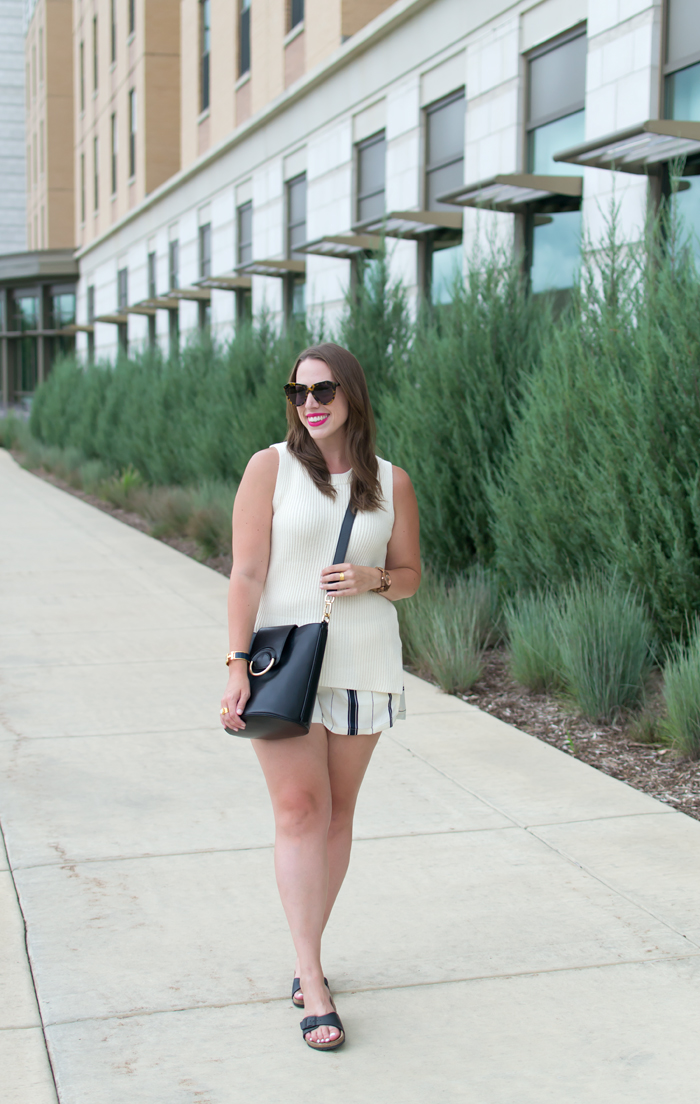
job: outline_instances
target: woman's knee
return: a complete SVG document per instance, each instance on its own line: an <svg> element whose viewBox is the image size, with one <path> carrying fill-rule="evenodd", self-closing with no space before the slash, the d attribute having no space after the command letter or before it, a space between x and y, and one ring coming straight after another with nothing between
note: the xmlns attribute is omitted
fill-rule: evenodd
<svg viewBox="0 0 700 1104"><path fill-rule="evenodd" d="M307 789L293 789L278 795L274 804L275 820L278 831L291 835L298 835L327 830L331 814L330 802L327 796Z"/></svg>

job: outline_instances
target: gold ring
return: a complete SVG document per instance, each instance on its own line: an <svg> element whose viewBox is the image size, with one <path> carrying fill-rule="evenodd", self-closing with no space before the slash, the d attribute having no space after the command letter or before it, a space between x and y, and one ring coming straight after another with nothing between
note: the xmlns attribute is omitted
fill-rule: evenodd
<svg viewBox="0 0 700 1104"><path fill-rule="evenodd" d="M220 710L220 714L223 715L228 714L229 712L228 708L224 706Z"/></svg>
<svg viewBox="0 0 700 1104"><path fill-rule="evenodd" d="M339 581L343 581L345 580L345 576L344 572L341 572L339 575Z"/></svg>

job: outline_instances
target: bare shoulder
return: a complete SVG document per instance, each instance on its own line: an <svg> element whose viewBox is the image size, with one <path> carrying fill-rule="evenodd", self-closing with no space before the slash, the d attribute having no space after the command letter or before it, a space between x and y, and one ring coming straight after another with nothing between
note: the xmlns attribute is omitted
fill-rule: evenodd
<svg viewBox="0 0 700 1104"><path fill-rule="evenodd" d="M394 497L404 501L408 501L415 500L415 493L411 479L406 471L392 464L393 486Z"/></svg>
<svg viewBox="0 0 700 1104"><path fill-rule="evenodd" d="M256 487L260 490L270 488L273 492L279 466L279 454L277 449L271 446L254 454L247 464L241 483L249 487Z"/></svg>

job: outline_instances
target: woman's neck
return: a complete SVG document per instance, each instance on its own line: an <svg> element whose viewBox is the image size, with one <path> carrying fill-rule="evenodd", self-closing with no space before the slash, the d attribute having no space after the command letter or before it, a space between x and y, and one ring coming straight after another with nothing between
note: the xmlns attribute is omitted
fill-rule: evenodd
<svg viewBox="0 0 700 1104"><path fill-rule="evenodd" d="M346 448L346 438L344 432L339 432L329 438L317 443L328 468L329 474L342 474L350 470L351 464L349 460Z"/></svg>

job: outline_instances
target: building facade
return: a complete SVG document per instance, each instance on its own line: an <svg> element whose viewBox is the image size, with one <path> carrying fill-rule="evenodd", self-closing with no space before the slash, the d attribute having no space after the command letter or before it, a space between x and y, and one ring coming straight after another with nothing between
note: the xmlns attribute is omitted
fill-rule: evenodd
<svg viewBox="0 0 700 1104"><path fill-rule="evenodd" d="M251 0L73 0L75 234L80 275L75 329L79 349L88 356L115 358L119 349L158 343L165 351L204 328L224 339L241 320L266 309L280 323L301 312L333 325L362 258L371 258L386 239L393 275L403 281L413 300L447 301L479 238L498 238L521 248L533 292L564 292L577 282L583 240L595 248L606 233L605 221L613 198L619 205L623 235L636 242L660 198L673 192L691 230L700 228L700 21L695 0Z"/></svg>
<svg viewBox="0 0 700 1104"><path fill-rule="evenodd" d="M24 0L0 0L0 254L13 253L26 249L26 193L25 132L25 70L23 25L24 15Z"/></svg>

